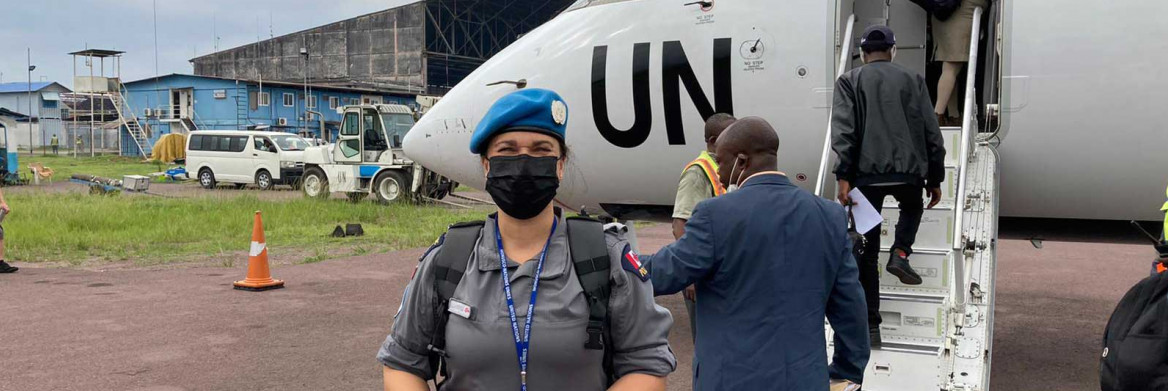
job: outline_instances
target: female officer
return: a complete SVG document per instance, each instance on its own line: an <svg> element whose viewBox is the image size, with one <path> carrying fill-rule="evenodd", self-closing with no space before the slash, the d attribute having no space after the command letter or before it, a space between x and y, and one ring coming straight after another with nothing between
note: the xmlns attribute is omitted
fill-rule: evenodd
<svg viewBox="0 0 1168 391"><path fill-rule="evenodd" d="M607 319L611 341L604 341L603 349L585 347L590 326L590 307L572 259L563 212L552 205L567 160L564 138L568 107L555 92L526 88L503 97L493 105L473 133L470 150L480 156L486 178L486 189L500 209L479 228L472 228L473 246L463 271L445 306L434 290L436 274L451 282L447 271L454 269L435 264L436 254L455 247L453 229L426 253L405 293L391 332L379 351L386 390L429 390L425 382L436 377L439 355L444 362L444 380L438 387L444 390L665 390L665 376L674 370L677 363L666 338L673 320L667 310L654 304L651 283L620 232L606 232L601 254L608 253L609 273L610 294ZM443 332L435 314L443 308L446 321ZM436 333L444 333L444 345L439 350L434 344ZM605 349L610 349L611 363L606 369Z"/></svg>

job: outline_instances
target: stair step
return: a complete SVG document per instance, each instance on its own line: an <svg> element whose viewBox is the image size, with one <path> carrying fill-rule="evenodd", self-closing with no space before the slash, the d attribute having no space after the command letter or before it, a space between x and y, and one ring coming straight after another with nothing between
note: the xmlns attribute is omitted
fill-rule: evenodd
<svg viewBox="0 0 1168 391"><path fill-rule="evenodd" d="M952 248L953 224L954 217L952 205L939 205L935 208L924 211L913 248L930 249L945 249ZM884 220L881 226L881 246L888 246L893 242L896 224L899 220L899 209L894 207L885 207L882 213Z"/></svg>
<svg viewBox="0 0 1168 391"><path fill-rule="evenodd" d="M939 348L927 347L884 341L883 346L877 349L873 349L865 371L864 384L864 389L882 391L892 390L903 391L937 391L937 384L942 384L941 373L935 365L922 365L922 357L939 356L941 352ZM834 352L829 346L828 357Z"/></svg>
<svg viewBox="0 0 1168 391"><path fill-rule="evenodd" d="M915 249L914 253L909 257L911 266L922 278L922 285L903 285L897 277L886 271L886 266L890 256L889 250L882 250L878 256L878 270L880 277L880 287L882 293L895 294L922 295L934 297L943 297L949 294L952 262L949 252L944 252L932 250Z"/></svg>
<svg viewBox="0 0 1168 391"><path fill-rule="evenodd" d="M939 347L943 345L947 319L944 315L946 303L943 298L928 298L916 296L902 296L882 294L880 309L882 323L880 327L883 343L895 343Z"/></svg>

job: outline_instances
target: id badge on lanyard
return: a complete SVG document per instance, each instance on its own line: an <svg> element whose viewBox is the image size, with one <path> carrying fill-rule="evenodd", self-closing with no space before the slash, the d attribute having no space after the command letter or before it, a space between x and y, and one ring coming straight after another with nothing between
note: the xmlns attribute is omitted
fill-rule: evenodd
<svg viewBox="0 0 1168 391"><path fill-rule="evenodd" d="M522 338L520 335L507 264L507 261L497 219L495 223L495 233L501 268L504 291L519 363L521 391L527 391L527 377L528 355L530 346L532 323L541 273L546 260L547 251L558 224L558 218L553 221L551 232L539 257L533 280L528 309L524 327L524 332Z"/></svg>

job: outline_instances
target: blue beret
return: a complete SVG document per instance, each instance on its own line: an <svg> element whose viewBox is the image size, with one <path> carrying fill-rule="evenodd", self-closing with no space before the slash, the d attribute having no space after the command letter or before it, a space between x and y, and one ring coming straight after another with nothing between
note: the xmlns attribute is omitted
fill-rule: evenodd
<svg viewBox="0 0 1168 391"><path fill-rule="evenodd" d="M568 109L566 104L558 94L549 90L533 88L519 90L504 96L495 102L478 124L471 138L470 149L472 153L481 154L485 151L489 140L496 135L511 131L527 131L543 133L556 138L562 142L565 138L566 126L568 118Z"/></svg>

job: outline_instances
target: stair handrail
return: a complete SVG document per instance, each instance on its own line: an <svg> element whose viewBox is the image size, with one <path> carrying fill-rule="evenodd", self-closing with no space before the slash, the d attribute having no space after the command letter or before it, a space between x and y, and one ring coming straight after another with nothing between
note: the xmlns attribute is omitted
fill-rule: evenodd
<svg viewBox="0 0 1168 391"><path fill-rule="evenodd" d="M976 67L978 63L979 41L981 26L982 7L978 7L974 10L965 93L962 120L961 139L958 164L957 189L954 207L954 227L952 241L953 257L955 278L953 283L956 285L954 301L959 312L963 312L966 299L965 276L966 272L963 251L965 247L964 232L964 216L966 201L967 174L974 131L973 126L975 98Z"/></svg>
<svg viewBox="0 0 1168 391"><path fill-rule="evenodd" d="M114 104L118 111L119 119L129 128L127 118L135 124L142 137L142 141L137 137L132 129L127 129L130 133L136 144L138 144L140 153L144 156L148 156L146 149L148 146L149 140L146 136L145 130L138 119L131 104L128 91L120 78L117 79L117 88L114 92L114 99L119 100ZM122 105L126 106L125 111L122 110ZM127 117L126 113L130 114Z"/></svg>
<svg viewBox="0 0 1168 391"><path fill-rule="evenodd" d="M825 188L825 183L827 175L827 167L830 160L832 137L832 106L828 107L828 122L815 190L816 195L823 197L823 192ZM840 38L841 51L838 68L836 75L837 80L846 70L851 58L852 38L856 19L854 14L849 15L846 25L845 35Z"/></svg>
<svg viewBox="0 0 1168 391"><path fill-rule="evenodd" d="M207 126L205 122L201 120L195 110L191 110L190 119L192 123L196 128L195 130L206 130Z"/></svg>
<svg viewBox="0 0 1168 391"><path fill-rule="evenodd" d="M119 107L119 117L125 117L121 111L120 113L120 106L124 104L126 107L126 112L129 113L129 117L136 123L140 122L137 117L131 104L128 91L120 79L116 79L118 84L118 89L116 92L118 100L121 100L115 106Z"/></svg>

